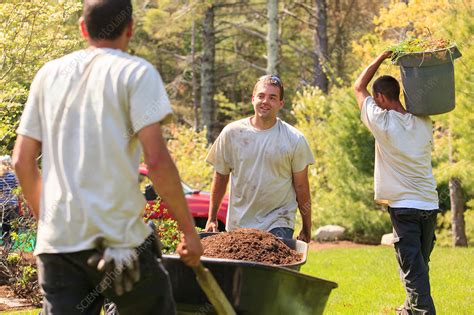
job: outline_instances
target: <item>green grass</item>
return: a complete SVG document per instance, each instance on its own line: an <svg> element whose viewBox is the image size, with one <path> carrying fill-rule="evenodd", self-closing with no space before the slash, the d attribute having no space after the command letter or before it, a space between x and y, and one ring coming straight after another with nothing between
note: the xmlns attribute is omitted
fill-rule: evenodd
<svg viewBox="0 0 474 315"><path fill-rule="evenodd" d="M301 272L320 278L337 282L339 287L332 291L324 315L341 314L395 314L394 308L402 304L405 295L404 290L398 276L397 265L393 248L382 246L359 248L338 248L319 251L310 250L306 264L302 268ZM457 315L474 314L474 249L436 247L432 254L430 266L432 293L438 314ZM37 314L39 309L34 310L0 313L1 314Z"/></svg>
<svg viewBox="0 0 474 315"><path fill-rule="evenodd" d="M394 309L403 303L405 295L398 273L397 265L393 248L382 246L354 248L340 248L309 252L307 262L302 268L301 272L320 278L337 282L339 287L333 290L325 310L325 314L395 314ZM474 248L448 248L436 247L431 255L430 271L432 294L438 314L474 314Z"/></svg>

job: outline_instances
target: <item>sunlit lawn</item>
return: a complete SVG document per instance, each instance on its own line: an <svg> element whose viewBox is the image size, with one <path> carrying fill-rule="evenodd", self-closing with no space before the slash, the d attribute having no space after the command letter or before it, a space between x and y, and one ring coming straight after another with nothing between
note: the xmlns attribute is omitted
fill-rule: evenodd
<svg viewBox="0 0 474 315"><path fill-rule="evenodd" d="M404 291L400 282L393 248L382 246L374 247L352 248L338 248L315 251L310 250L306 264L302 268L302 272L317 277L333 281L338 283L338 288L333 290L326 307L325 315L336 314L395 314L394 309L404 301ZM438 314L449 315L474 314L474 249L436 247L432 255L431 265L431 273L432 291ZM39 309L6 313L0 312L2 314L38 314Z"/></svg>
<svg viewBox="0 0 474 315"><path fill-rule="evenodd" d="M302 268L302 272L321 278L337 282L339 287L332 291L324 314L395 314L394 308L402 304L405 294L401 283L399 279L397 265L393 248L384 246L353 248L339 248L315 251L311 250L308 256L307 262ZM474 249L436 247L432 254L430 266L430 272L433 296L438 314L474 314Z"/></svg>

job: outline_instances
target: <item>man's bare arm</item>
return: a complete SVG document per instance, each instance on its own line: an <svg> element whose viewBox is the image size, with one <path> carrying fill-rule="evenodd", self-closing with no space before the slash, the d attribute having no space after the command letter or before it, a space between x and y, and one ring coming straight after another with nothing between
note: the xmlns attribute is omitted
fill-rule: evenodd
<svg viewBox="0 0 474 315"><path fill-rule="evenodd" d="M302 219L302 223L303 227L297 239L302 240L309 243L311 239L311 230L312 226L311 217L311 200L309 184L308 175L308 166L302 172L293 173L293 184L295 189L298 206Z"/></svg>
<svg viewBox="0 0 474 315"><path fill-rule="evenodd" d="M138 132L138 136L143 148L144 156L148 169L148 175L153 183L156 190L169 207L171 213L177 221L180 229L184 234L183 242L179 245L178 251L183 261L189 265L197 265L202 254L203 250L198 236L195 229L194 221L188 209L186 201L184 196L178 171L168 152L165 140L163 139L160 124L156 123L145 127ZM157 183L167 183L159 185Z"/></svg>
<svg viewBox="0 0 474 315"><path fill-rule="evenodd" d="M40 204L41 192L42 188L41 177L37 162L38 157L41 149L41 142L26 136L18 135L13 152L13 165L25 198L32 211L35 218L39 219Z"/></svg>
<svg viewBox="0 0 474 315"><path fill-rule="evenodd" d="M354 88L357 101L360 110L362 109L363 103L366 97L371 95L370 94L367 89L368 84L373 78L378 69L383 61L391 56L391 52L385 52L380 55L366 68L362 72L357 79L354 85Z"/></svg>
<svg viewBox="0 0 474 315"><path fill-rule="evenodd" d="M208 219L205 230L207 232L218 232L218 225L217 214L221 204L226 191L227 186L229 179L229 175L223 175L215 171L214 174L211 189L211 197L210 201Z"/></svg>

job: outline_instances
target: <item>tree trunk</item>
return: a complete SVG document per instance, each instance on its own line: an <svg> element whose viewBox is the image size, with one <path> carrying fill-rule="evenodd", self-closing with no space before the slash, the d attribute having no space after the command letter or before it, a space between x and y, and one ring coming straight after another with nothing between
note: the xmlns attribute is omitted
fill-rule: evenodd
<svg viewBox="0 0 474 315"><path fill-rule="evenodd" d="M452 222L453 242L454 247L467 247L467 239L465 231L464 209L463 194L461 183L458 178L452 177L449 181L450 199L452 215Z"/></svg>
<svg viewBox="0 0 474 315"><path fill-rule="evenodd" d="M215 41L214 18L214 6L209 6L206 11L203 26L203 50L201 62L201 99L202 119L203 125L207 128L206 137L208 142L211 143L214 141L214 124L215 116L214 118L215 106L214 102L215 84L214 79L215 75L214 71L215 57Z"/></svg>
<svg viewBox="0 0 474 315"><path fill-rule="evenodd" d="M453 244L456 247L467 247L467 239L465 231L464 206L463 194L462 189L461 181L455 177L451 177L449 180L450 202L452 214L452 222ZM454 164L455 163L452 140L451 126L448 134L449 156L449 164Z"/></svg>
<svg viewBox="0 0 474 315"><path fill-rule="evenodd" d="M267 45L267 63L266 74L278 74L279 52L279 46L278 23L279 25L278 16L278 0L267 0L267 12L268 22Z"/></svg>
<svg viewBox="0 0 474 315"><path fill-rule="evenodd" d="M195 21L193 18L192 27L191 49L192 61L192 93L193 101L194 123L194 129L196 132L199 131L199 117L198 108L199 104L198 93L198 88L199 90L197 79L197 73L195 57L195 38L196 34L195 25Z"/></svg>
<svg viewBox="0 0 474 315"><path fill-rule="evenodd" d="M328 51L327 22L327 5L326 0L316 0L316 6L317 26L315 34L315 43L314 66L314 86L319 87L324 93L328 94L328 86L329 84L327 76L324 70L324 65L327 61Z"/></svg>

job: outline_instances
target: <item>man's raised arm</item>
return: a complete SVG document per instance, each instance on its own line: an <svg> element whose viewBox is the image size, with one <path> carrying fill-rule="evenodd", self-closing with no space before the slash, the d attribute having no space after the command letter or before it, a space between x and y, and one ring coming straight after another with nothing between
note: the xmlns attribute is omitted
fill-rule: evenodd
<svg viewBox="0 0 474 315"><path fill-rule="evenodd" d="M391 56L392 53L390 51L386 51L378 56L368 67L364 69L355 82L354 87L356 97L359 109L362 109L363 102L367 96L371 96L367 89L368 84L373 78L378 69L383 61Z"/></svg>

